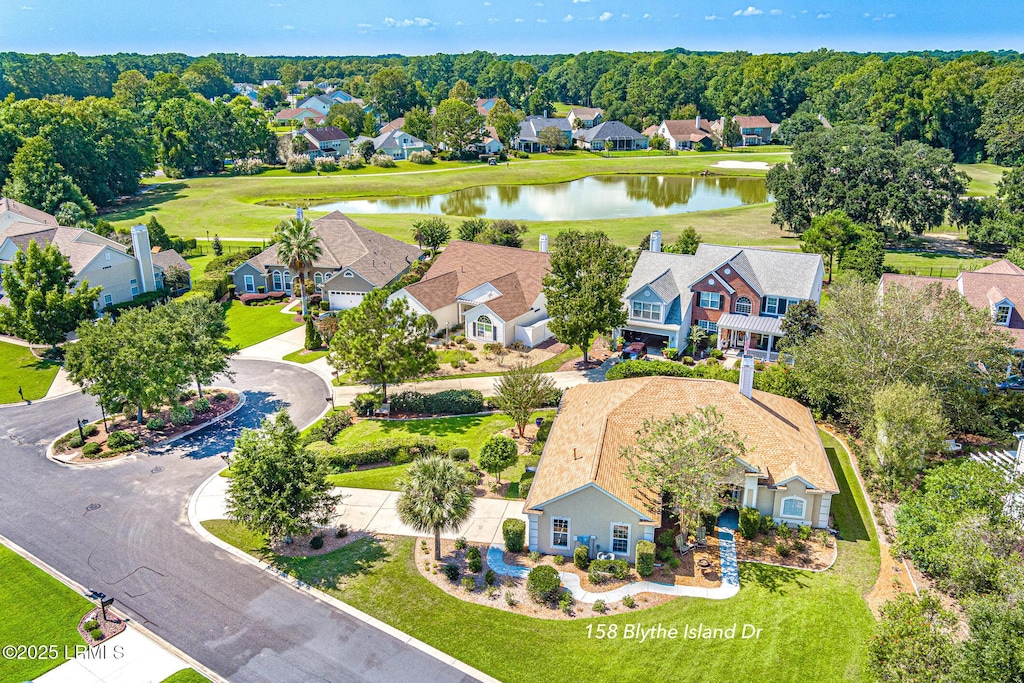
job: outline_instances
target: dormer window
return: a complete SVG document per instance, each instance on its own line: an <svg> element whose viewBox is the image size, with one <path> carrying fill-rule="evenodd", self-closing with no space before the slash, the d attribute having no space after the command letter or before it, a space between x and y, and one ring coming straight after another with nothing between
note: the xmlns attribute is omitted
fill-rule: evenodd
<svg viewBox="0 0 1024 683"><path fill-rule="evenodd" d="M1008 326L1009 324L1013 306L1009 303L1004 302L995 307L994 319L995 325Z"/></svg>
<svg viewBox="0 0 1024 683"><path fill-rule="evenodd" d="M632 302L632 317L636 319L657 321L661 321L661 305L656 303L651 303L636 301Z"/></svg>

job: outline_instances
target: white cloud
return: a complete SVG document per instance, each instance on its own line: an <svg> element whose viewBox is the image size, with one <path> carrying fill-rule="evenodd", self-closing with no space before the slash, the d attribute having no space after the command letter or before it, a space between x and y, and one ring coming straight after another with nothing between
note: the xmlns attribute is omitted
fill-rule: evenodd
<svg viewBox="0 0 1024 683"><path fill-rule="evenodd" d="M491 5L491 2L487 1L483 3L483 6L488 7L492 6Z"/></svg>
<svg viewBox="0 0 1024 683"><path fill-rule="evenodd" d="M23 11L30 11L34 10L34 7L30 6L22 6L19 8Z"/></svg>
<svg viewBox="0 0 1024 683"><path fill-rule="evenodd" d="M817 15L817 19L828 19L832 16L831 15L830 13L820 13Z"/></svg>
<svg viewBox="0 0 1024 683"><path fill-rule="evenodd" d="M435 26L436 23L429 19L421 17L408 18L403 20L396 20L391 17L386 17L383 22L385 26L394 27L408 27L412 26L421 27L428 27Z"/></svg>
<svg viewBox="0 0 1024 683"><path fill-rule="evenodd" d="M597 19L601 22L605 22L607 21L613 16L611 12L606 11L601 14Z"/></svg>
<svg viewBox="0 0 1024 683"><path fill-rule="evenodd" d="M270 3L269 6L272 7L283 7L283 4L281 3Z"/></svg>
<svg viewBox="0 0 1024 683"><path fill-rule="evenodd" d="M749 6L745 9L738 10L733 13L733 16L754 16L763 14L763 10L757 8L753 6Z"/></svg>
<svg viewBox="0 0 1024 683"><path fill-rule="evenodd" d="M283 25L282 28L284 30L293 30L296 28L292 25L291 25L285 24L287 25Z"/></svg>
<svg viewBox="0 0 1024 683"><path fill-rule="evenodd" d="M869 18L873 15L870 14L872 13L866 12L862 14L863 18Z"/></svg>
<svg viewBox="0 0 1024 683"><path fill-rule="evenodd" d="M488 23L493 24L498 22L499 20L500 19L494 18L493 17L488 19Z"/></svg>
<svg viewBox="0 0 1024 683"><path fill-rule="evenodd" d="M542 24L547 23L547 19L543 18L539 18L535 21Z"/></svg>
<svg viewBox="0 0 1024 683"><path fill-rule="evenodd" d="M373 24L365 23L359 23L358 25L357 23L357 28L367 28L365 29L373 28Z"/></svg>
<svg viewBox="0 0 1024 683"><path fill-rule="evenodd" d="M624 13L620 16L624 19L628 19L630 15L626 13Z"/></svg>
<svg viewBox="0 0 1024 683"><path fill-rule="evenodd" d="M539 7L543 7L545 3L541 2L537 2L533 4L535 5L533 6Z"/></svg>
<svg viewBox="0 0 1024 683"><path fill-rule="evenodd" d="M652 16L648 13L645 13L642 17L642 19L648 19Z"/></svg>
<svg viewBox="0 0 1024 683"><path fill-rule="evenodd" d="M783 14L783 11L779 9L772 9L770 12L771 15L779 15Z"/></svg>
<svg viewBox="0 0 1024 683"><path fill-rule="evenodd" d="M575 19L574 18L572 14L568 14L563 18L563 22L571 22Z"/></svg>
<svg viewBox="0 0 1024 683"><path fill-rule="evenodd" d="M716 15L712 14L713 15L708 15L703 18L707 21L713 21L723 19L723 17L720 17Z"/></svg>
<svg viewBox="0 0 1024 683"><path fill-rule="evenodd" d="M455 24L455 26L462 26L463 24L463 22L461 21L457 21Z"/></svg>
<svg viewBox="0 0 1024 683"><path fill-rule="evenodd" d="M517 18L514 19L514 23L524 23L525 20L517 17Z"/></svg>
<svg viewBox="0 0 1024 683"><path fill-rule="evenodd" d="M573 0L573 4L583 3L587 3L591 1L589 0Z"/></svg>

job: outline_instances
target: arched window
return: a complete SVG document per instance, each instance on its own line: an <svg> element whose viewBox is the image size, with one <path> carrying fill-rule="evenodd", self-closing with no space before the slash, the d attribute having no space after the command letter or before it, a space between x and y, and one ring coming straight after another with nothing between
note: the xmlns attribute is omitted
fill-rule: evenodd
<svg viewBox="0 0 1024 683"><path fill-rule="evenodd" d="M281 273L275 270L272 274L272 281L273 285L272 289L275 291L282 291L282 284Z"/></svg>
<svg viewBox="0 0 1024 683"><path fill-rule="evenodd" d="M322 284L323 282L323 277L322 273L318 271L314 275L314 283L318 285Z"/></svg>
<svg viewBox="0 0 1024 683"><path fill-rule="evenodd" d="M495 340L495 328L489 317L485 315L481 315L474 323L474 337Z"/></svg>
<svg viewBox="0 0 1024 683"><path fill-rule="evenodd" d="M805 511L805 499L794 496L785 498L782 502L781 516L789 518L803 519Z"/></svg>
<svg viewBox="0 0 1024 683"><path fill-rule="evenodd" d="M284 286L286 290L291 288L292 281L292 277L289 271L286 270L284 273Z"/></svg>
<svg viewBox="0 0 1024 683"><path fill-rule="evenodd" d="M744 314L749 315L752 310L752 302L748 297L742 296L737 299L735 305L735 312L739 314Z"/></svg>

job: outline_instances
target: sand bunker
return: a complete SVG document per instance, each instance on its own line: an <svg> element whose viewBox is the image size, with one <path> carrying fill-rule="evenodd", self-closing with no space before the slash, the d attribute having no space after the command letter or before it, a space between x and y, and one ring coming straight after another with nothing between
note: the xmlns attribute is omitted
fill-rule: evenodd
<svg viewBox="0 0 1024 683"><path fill-rule="evenodd" d="M715 163L711 166L715 168L742 169L769 170L771 166L767 162L759 161L750 161L724 160Z"/></svg>

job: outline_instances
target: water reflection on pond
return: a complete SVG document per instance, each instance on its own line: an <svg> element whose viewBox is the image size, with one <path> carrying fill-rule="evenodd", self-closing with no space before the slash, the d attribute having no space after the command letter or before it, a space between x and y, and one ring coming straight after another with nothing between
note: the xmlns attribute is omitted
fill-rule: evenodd
<svg viewBox="0 0 1024 683"><path fill-rule="evenodd" d="M339 201L316 205L316 209L356 214L389 213L421 213L543 221L576 220L648 216L719 209L770 201L762 178L635 175L591 176L570 182L545 185L502 185L475 187L440 195Z"/></svg>

